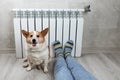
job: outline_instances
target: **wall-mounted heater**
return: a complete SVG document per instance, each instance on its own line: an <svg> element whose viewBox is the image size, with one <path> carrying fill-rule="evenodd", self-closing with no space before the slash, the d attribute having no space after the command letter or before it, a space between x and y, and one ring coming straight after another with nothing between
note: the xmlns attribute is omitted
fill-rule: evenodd
<svg viewBox="0 0 120 80"><path fill-rule="evenodd" d="M26 47L25 38L22 36L21 31L23 29L29 31L33 31L35 30L40 31L47 27L49 28L49 32L47 36L46 35L47 44L50 45L51 49L50 55L53 57L56 55L53 53L52 46L53 41L58 40L64 45L64 43L68 40L73 40L74 42L74 47L72 52L72 56L76 57L80 57L81 56L82 40L83 30L83 26L84 20L82 16L82 12L86 12L90 10L87 8L85 9L47 9L49 10L45 9L13 9L14 17L13 21L14 23L14 30L15 38L16 54L17 58L23 58L25 55L25 45Z"/></svg>

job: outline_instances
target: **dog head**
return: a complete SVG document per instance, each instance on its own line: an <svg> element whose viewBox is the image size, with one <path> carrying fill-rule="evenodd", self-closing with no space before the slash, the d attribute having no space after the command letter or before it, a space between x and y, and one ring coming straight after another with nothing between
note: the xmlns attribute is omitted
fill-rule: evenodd
<svg viewBox="0 0 120 80"><path fill-rule="evenodd" d="M33 48L41 46L39 45L42 44L45 42L45 37L48 32L48 28L45 29L40 32L41 31L35 31L29 32L25 30L22 30L22 33L26 39L27 45L28 45Z"/></svg>

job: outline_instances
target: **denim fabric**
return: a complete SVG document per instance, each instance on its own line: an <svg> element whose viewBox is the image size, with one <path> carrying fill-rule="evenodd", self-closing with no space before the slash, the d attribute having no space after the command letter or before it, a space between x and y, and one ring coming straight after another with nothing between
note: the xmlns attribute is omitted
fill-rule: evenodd
<svg viewBox="0 0 120 80"><path fill-rule="evenodd" d="M68 57L67 55L66 62L67 64L69 69L71 72L74 79L75 80L96 80L94 76L92 76L89 72L84 69L84 67L82 67L82 65L77 62L73 57L69 55ZM68 78L68 80L69 80L69 79Z"/></svg>
<svg viewBox="0 0 120 80"><path fill-rule="evenodd" d="M65 60L62 56L58 56L57 58L57 62L56 62L54 70L54 74L55 80L74 80L69 69L68 68Z"/></svg>

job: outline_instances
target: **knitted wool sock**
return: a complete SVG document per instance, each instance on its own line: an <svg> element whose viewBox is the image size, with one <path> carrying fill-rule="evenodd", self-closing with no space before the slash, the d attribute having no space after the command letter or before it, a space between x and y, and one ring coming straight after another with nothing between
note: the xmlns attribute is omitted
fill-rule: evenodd
<svg viewBox="0 0 120 80"><path fill-rule="evenodd" d="M71 55L72 49L73 49L73 45L74 45L72 40L68 40L65 45L64 50L65 57L68 57L66 56Z"/></svg>
<svg viewBox="0 0 120 80"><path fill-rule="evenodd" d="M59 42L61 41L55 41L53 45L53 46L56 56L64 56L62 46L63 45Z"/></svg>

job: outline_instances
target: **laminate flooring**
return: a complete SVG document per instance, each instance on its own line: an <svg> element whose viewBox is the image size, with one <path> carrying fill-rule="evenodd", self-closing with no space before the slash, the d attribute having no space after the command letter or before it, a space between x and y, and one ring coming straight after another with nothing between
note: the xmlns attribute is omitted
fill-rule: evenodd
<svg viewBox="0 0 120 80"><path fill-rule="evenodd" d="M75 58L79 63L83 65L84 68L92 74L99 80L120 80L120 54L118 53L98 53L94 54L90 53L92 54L85 54L83 55L79 58ZM10 54L12 53L6 53L4 54L0 54L0 80L54 80L53 71L55 62L55 58L54 60L53 58L49 64L48 69L49 67L49 72L45 74L42 70L33 69L33 70L28 72L22 67L23 61L22 59L16 59L15 54L16 53Z"/></svg>

